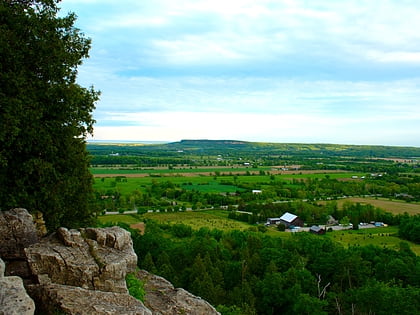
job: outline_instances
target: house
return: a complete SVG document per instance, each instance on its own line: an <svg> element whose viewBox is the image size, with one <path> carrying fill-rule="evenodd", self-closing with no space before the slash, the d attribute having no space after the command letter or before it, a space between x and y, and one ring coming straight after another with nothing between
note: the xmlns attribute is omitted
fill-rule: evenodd
<svg viewBox="0 0 420 315"><path fill-rule="evenodd" d="M256 189L252 190L252 193L255 194L261 194L262 192L262 190L259 190Z"/></svg>
<svg viewBox="0 0 420 315"><path fill-rule="evenodd" d="M326 232L324 228L314 225L310 228L309 232L311 233L321 235L326 233L324 232Z"/></svg>
<svg viewBox="0 0 420 315"><path fill-rule="evenodd" d="M288 212L285 213L279 218L280 220L279 224L280 223L284 224L287 227L294 225L292 226L298 226L303 227L303 221L297 216Z"/></svg>

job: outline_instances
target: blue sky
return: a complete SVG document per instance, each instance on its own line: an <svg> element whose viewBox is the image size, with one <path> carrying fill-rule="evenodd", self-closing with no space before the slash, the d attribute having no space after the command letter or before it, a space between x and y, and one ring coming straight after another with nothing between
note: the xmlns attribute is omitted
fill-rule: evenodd
<svg viewBox="0 0 420 315"><path fill-rule="evenodd" d="M84 86L93 85L103 93L94 114L96 122L93 140L178 141L182 139L231 139L251 141L399 145L420 146L420 5L419 1L393 0L349 1L235 0L156 0L150 1L128 0L65 0L60 4L62 14L74 11L78 17L76 26L92 39L90 57L79 69L79 83Z"/></svg>

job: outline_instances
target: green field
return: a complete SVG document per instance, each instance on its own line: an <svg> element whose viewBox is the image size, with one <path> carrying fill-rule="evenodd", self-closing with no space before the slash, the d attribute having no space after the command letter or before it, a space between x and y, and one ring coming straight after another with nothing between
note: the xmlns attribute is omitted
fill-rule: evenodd
<svg viewBox="0 0 420 315"><path fill-rule="evenodd" d="M114 215L107 215L99 216L99 222L102 224L115 224L120 223L133 224L141 222L141 221L137 215L123 214L118 214Z"/></svg>
<svg viewBox="0 0 420 315"><path fill-rule="evenodd" d="M107 215L98 217L101 223L115 223L120 222L128 224L132 224L140 222L140 220L151 219L160 223L171 224L183 224L191 226L194 230L198 230L203 227L206 227L210 229L217 229L225 231L234 230L245 230L251 227L249 224L226 218L229 214L225 211L208 210L210 211L190 212L192 211L182 212L158 213L147 213L140 216L136 219L136 215Z"/></svg>
<svg viewBox="0 0 420 315"><path fill-rule="evenodd" d="M406 212L411 215L420 214L420 203L414 203L416 202L409 203L399 200L391 200L383 198L373 198L369 197L367 198L355 197L343 199L337 201L338 208L341 208L345 202L349 202L365 204L370 204L374 206L382 209L395 215L402 214Z"/></svg>
<svg viewBox="0 0 420 315"><path fill-rule="evenodd" d="M376 228L361 229L354 231L353 230L339 231L328 232L325 236L331 238L331 239L340 243L345 246L361 246L372 245L381 247L386 248L398 250L400 242L404 242L408 243L411 249L416 255L420 255L420 245L398 238L398 227L382 227Z"/></svg>
<svg viewBox="0 0 420 315"><path fill-rule="evenodd" d="M239 175L207 176L198 174L188 173L188 176L175 173L170 176L143 176L139 177L133 176L128 176L128 174L139 174L132 170L127 170L127 176L121 178L121 173L112 173L112 169L101 169L102 175L109 175L105 177L96 177L94 183L94 189L101 191L105 191L111 189L116 189L122 194L128 194L136 190L144 191L146 187L154 182L160 183L169 181L182 187L188 190L195 190L203 192L234 192L241 189L234 185L228 185L225 183L231 183L242 184L246 183L252 185L262 185L267 184L274 180L289 183L294 179L316 178L323 179L326 175L336 179L350 178L352 173L338 173L290 174L272 175L249 175L251 176Z"/></svg>
<svg viewBox="0 0 420 315"><path fill-rule="evenodd" d="M271 167L250 168L242 167L211 167L207 168L201 167L170 168L165 168L161 167L151 168L124 167L123 167L93 167L89 169L93 175L118 175L145 174L147 175L152 174L160 175L167 174L183 174L206 173L216 173L225 174L243 172L248 172L270 171Z"/></svg>

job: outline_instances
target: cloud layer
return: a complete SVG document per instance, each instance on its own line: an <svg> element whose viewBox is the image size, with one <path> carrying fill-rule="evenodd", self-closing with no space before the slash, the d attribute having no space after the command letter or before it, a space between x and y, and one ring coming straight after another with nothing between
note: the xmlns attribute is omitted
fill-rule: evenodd
<svg viewBox="0 0 420 315"><path fill-rule="evenodd" d="M94 139L111 140L159 140L174 141L187 138L232 139L259 141L292 142L320 142L407 145L420 146L420 103L420 32L420 5L415 1L273 1L265 0L219 1L189 0L123 1L65 0L62 4L62 12L74 11L78 16L77 26L93 40L91 56L79 70L79 80L84 85L94 85L103 92L95 114L97 122Z"/></svg>

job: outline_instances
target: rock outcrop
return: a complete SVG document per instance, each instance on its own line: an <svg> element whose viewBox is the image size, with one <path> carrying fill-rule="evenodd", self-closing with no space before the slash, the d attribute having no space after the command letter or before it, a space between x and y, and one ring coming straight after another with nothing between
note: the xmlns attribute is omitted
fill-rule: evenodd
<svg viewBox="0 0 420 315"><path fill-rule="evenodd" d="M17 208L9 211L1 212L0 210L0 256L6 263L5 276L18 276L22 278L26 281L30 276L29 267L26 260L26 255L24 249L30 245L38 242L39 239L37 231L31 215L24 208Z"/></svg>
<svg viewBox="0 0 420 315"><path fill-rule="evenodd" d="M45 275L40 277L41 284L37 285L29 286L29 292L37 302L38 311L44 314L55 314L59 313L83 315L110 315L116 314L139 315L152 315L152 312L143 305L143 303L128 294L85 289L80 287L64 285L54 283Z"/></svg>
<svg viewBox="0 0 420 315"><path fill-rule="evenodd" d="M0 256L6 263L0 258L0 315L7 314L34 314L36 304L37 314L100 314L167 315L176 314L205 315L219 314L210 304L182 289L175 289L172 284L163 278L150 274L145 271L137 271L137 277L145 283L145 304L129 295L125 280L126 274L136 271L137 259L129 232L119 227L105 228L88 228L76 230L63 228L47 237L41 238L44 231L36 227L31 215L24 209L17 208L6 212L0 212ZM37 226L43 227L42 216L36 215ZM4 274L21 276L4 276Z"/></svg>
<svg viewBox="0 0 420 315"><path fill-rule="evenodd" d="M21 278L16 276L12 276L4 277L5 264L0 257L0 314L9 315L30 315L34 314L35 309L35 305L33 300L29 296L26 292Z"/></svg>
<svg viewBox="0 0 420 315"><path fill-rule="evenodd" d="M6 260L25 260L26 258L24 249L30 245L39 242L37 231L31 215L28 213L26 209L17 208L9 211L0 212L0 257Z"/></svg>
<svg viewBox="0 0 420 315"><path fill-rule="evenodd" d="M33 275L40 275L47 274L53 283L72 286L77 286L85 289L105 291L110 292L127 293L125 278L126 274L135 271L137 261L137 257L133 249L131 237L128 231L118 227L91 229L69 230L65 228L61 228L55 233L28 247L26 251L28 262Z"/></svg>
<svg viewBox="0 0 420 315"><path fill-rule="evenodd" d="M151 310L154 315L176 315L180 314L199 315L205 315L220 314L214 307L204 300L196 296L181 288L175 288L170 282L163 278L149 273L145 270L137 271L136 276L143 281L146 293L145 298L145 305Z"/></svg>

